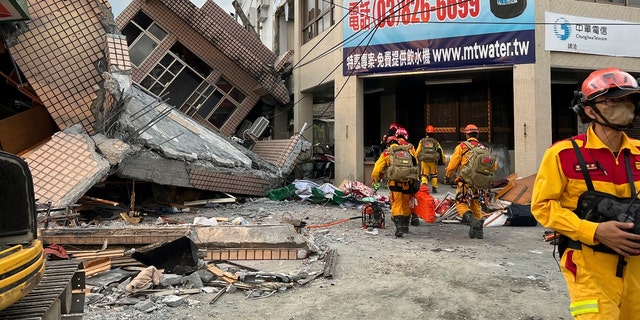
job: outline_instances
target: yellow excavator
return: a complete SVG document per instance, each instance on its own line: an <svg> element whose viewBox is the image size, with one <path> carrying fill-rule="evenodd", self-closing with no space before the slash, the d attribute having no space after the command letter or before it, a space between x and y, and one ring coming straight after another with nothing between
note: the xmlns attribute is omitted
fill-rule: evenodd
<svg viewBox="0 0 640 320"><path fill-rule="evenodd" d="M15 155L0 151L0 311L13 304L33 290L43 277L45 268L44 249L41 241L37 239L36 212L32 177L27 165L22 159Z"/></svg>
<svg viewBox="0 0 640 320"><path fill-rule="evenodd" d="M37 214L32 177L27 163L18 156L0 150L0 319L41 319L82 318L84 306L84 272L80 271L83 266L81 262L74 260L46 261L46 251L37 235Z"/></svg>

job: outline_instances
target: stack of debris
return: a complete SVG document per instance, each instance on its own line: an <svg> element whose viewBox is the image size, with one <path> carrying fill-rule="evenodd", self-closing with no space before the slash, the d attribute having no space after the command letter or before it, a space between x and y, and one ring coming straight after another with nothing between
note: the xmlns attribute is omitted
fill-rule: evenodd
<svg viewBox="0 0 640 320"><path fill-rule="evenodd" d="M484 226L536 226L537 222L531 213L530 209L530 205L532 190L535 179L535 174L524 178L517 177L517 174L513 174L504 179L507 181L506 186L490 191L485 190L480 193L480 200L484 214ZM436 214L438 222L449 223L460 223L461 219L455 207L455 194L450 192L442 199L436 199Z"/></svg>

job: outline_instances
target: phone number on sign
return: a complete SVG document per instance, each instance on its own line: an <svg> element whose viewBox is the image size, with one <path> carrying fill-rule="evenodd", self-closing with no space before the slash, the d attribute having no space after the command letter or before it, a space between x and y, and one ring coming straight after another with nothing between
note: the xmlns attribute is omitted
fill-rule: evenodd
<svg viewBox="0 0 640 320"><path fill-rule="evenodd" d="M431 17L434 12L436 21L442 21L471 18L476 18L480 13L480 0L375 0L373 8L373 17L375 21L380 21L379 28L391 27L421 23L425 23L431 21Z"/></svg>

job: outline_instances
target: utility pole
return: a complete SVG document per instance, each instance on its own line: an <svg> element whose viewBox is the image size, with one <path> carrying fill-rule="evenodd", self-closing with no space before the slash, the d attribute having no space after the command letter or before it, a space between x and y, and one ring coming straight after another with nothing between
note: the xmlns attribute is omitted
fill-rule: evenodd
<svg viewBox="0 0 640 320"><path fill-rule="evenodd" d="M235 10L237 16L242 20L244 28L247 29L257 37L259 38L259 36L254 27L250 22L249 20L243 11L238 1L235 0L231 2Z"/></svg>

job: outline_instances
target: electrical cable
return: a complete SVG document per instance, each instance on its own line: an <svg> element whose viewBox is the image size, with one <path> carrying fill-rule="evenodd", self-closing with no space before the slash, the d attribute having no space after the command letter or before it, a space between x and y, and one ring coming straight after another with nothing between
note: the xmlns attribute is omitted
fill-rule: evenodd
<svg viewBox="0 0 640 320"><path fill-rule="evenodd" d="M347 218L331 222L322 224L314 225L310 225L306 227L310 229L317 228L327 227L331 226L346 222L352 220L358 219L362 219L362 216L355 216L353 217Z"/></svg>
<svg viewBox="0 0 640 320"><path fill-rule="evenodd" d="M405 3L398 3L403 5L394 10L394 12L384 17L379 23L374 25L374 28L369 31L352 51L357 50L360 46L368 37L368 41L364 48L365 51L367 49L375 34L378 29L379 25L384 21L392 16L396 13L401 10L406 6L410 4L410 1ZM328 109L332 106L335 100L339 95L346 85L349 78L353 75L354 69L349 74L347 77L347 81L344 82L342 86L334 96L334 98L330 104L325 108L321 114L321 116L325 114ZM323 83L328 77L332 75L335 70L342 65L343 61L335 67L320 81L316 87ZM275 114L274 113L274 117L284 112L287 112L291 109L297 104L305 98L301 97L298 101L295 102L284 110L279 113ZM305 131L312 127L313 126L309 126ZM300 132L301 135L303 132Z"/></svg>

